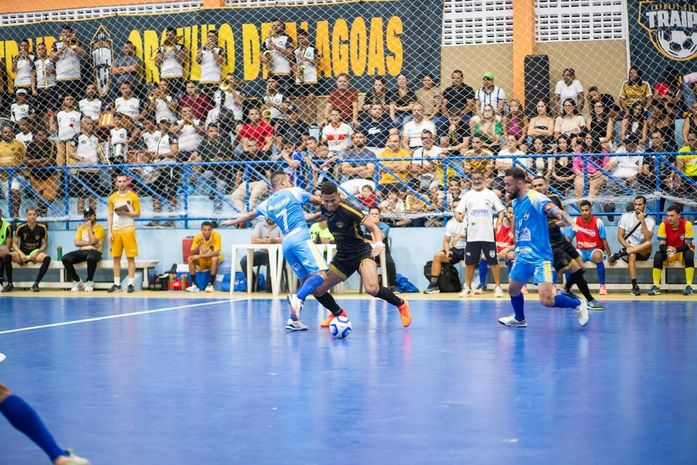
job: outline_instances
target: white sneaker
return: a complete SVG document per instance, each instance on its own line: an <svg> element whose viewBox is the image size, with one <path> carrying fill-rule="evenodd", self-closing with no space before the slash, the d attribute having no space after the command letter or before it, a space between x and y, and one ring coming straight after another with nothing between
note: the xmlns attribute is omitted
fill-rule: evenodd
<svg viewBox="0 0 697 465"><path fill-rule="evenodd" d="M186 288L187 293L188 292L195 293L200 292L200 291L196 284L194 284Z"/></svg>
<svg viewBox="0 0 697 465"><path fill-rule="evenodd" d="M93 292L94 290L94 282L92 281L87 281L85 284L84 291L87 292Z"/></svg>
<svg viewBox="0 0 697 465"><path fill-rule="evenodd" d="M290 331L307 331L308 327L305 325L299 320L295 320L289 319L286 324L285 329L289 330Z"/></svg>
<svg viewBox="0 0 697 465"><path fill-rule="evenodd" d="M211 293L215 291L214 285L211 283L209 283L206 287L204 292L209 293Z"/></svg>
<svg viewBox="0 0 697 465"><path fill-rule="evenodd" d="M509 316L503 317L498 319L498 322L503 325L510 327L520 327L522 328L527 327L527 322L524 318L521 322L515 318L515 314L510 314Z"/></svg>
<svg viewBox="0 0 697 465"><path fill-rule="evenodd" d="M579 324L583 327L588 323L589 319L589 314L587 301L584 299L580 299L580 304L573 310L578 320Z"/></svg>
<svg viewBox="0 0 697 465"><path fill-rule="evenodd" d="M462 291L459 293L459 297L461 298L465 297L469 297L472 295L472 291L467 287L464 287Z"/></svg>
<svg viewBox="0 0 697 465"><path fill-rule="evenodd" d="M84 285L85 284L81 281L73 281L73 287L71 288L71 292L79 292L83 289Z"/></svg>
<svg viewBox="0 0 697 465"><path fill-rule="evenodd" d="M68 450L68 459L65 463L65 465L90 465L90 461L88 459L75 455L72 451Z"/></svg>
<svg viewBox="0 0 697 465"><path fill-rule="evenodd" d="M500 286L496 286L494 290L495 297L498 298L502 298L504 295L503 291Z"/></svg>
<svg viewBox="0 0 697 465"><path fill-rule="evenodd" d="M291 312L296 316L295 320L300 320L300 313L303 307L304 302L298 298L296 294L290 294L286 297L291 308Z"/></svg>

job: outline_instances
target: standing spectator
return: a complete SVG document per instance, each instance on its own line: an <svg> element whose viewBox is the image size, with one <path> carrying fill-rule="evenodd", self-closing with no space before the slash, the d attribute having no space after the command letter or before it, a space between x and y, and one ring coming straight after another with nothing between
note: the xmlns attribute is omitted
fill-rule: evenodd
<svg viewBox="0 0 697 465"><path fill-rule="evenodd" d="M593 138L608 148L612 142L615 125L615 120L610 116L609 109L600 101L591 103L590 113L588 118L586 121L586 128Z"/></svg>
<svg viewBox="0 0 697 465"><path fill-rule="evenodd" d="M121 84L128 83L139 100L145 97L139 82L139 77L142 70L142 61L135 53L135 48L132 42L129 40L123 43L121 56L114 59L110 67L111 81L111 101L115 100L121 88Z"/></svg>
<svg viewBox="0 0 697 465"><path fill-rule="evenodd" d="M56 78L54 62L50 58L47 53L46 44L42 42L36 45L37 56L34 62L34 78L32 81L32 94L35 99L36 109L43 123L46 117L47 112L56 108L56 103L57 95L55 91L56 87Z"/></svg>
<svg viewBox="0 0 697 465"><path fill-rule="evenodd" d="M196 118L194 112L191 107L185 106L181 108L180 118L175 126L171 128L171 132L178 138L178 148L177 161L182 162L189 161L193 152L197 149L203 138L206 133L205 129L200 119Z"/></svg>
<svg viewBox="0 0 697 465"><path fill-rule="evenodd" d="M182 111L185 107L189 107L191 109L193 118L203 121L205 121L209 111L213 108L211 101L208 96L201 92L197 85L194 81L187 81L185 94L181 99L179 103L179 110Z"/></svg>
<svg viewBox="0 0 697 465"><path fill-rule="evenodd" d="M126 117L120 114L116 114L114 117L114 126L109 132L109 161L113 164L123 164L129 162L133 163L128 157L129 148L133 146L137 136L137 131L130 131L125 126Z"/></svg>
<svg viewBox="0 0 697 465"><path fill-rule="evenodd" d="M506 102L505 97L505 93L501 88L494 85L494 76L492 72L488 71L483 74L483 86L476 92L475 97L477 108L480 115L484 113L486 106L489 105L494 109L496 114L503 114L505 109Z"/></svg>
<svg viewBox="0 0 697 465"><path fill-rule="evenodd" d="M503 133L503 127L501 121L492 105L486 104L481 114L473 117L469 122L472 136L480 139L484 147L493 152L495 152L499 150Z"/></svg>
<svg viewBox="0 0 697 465"><path fill-rule="evenodd" d="M160 166L147 170L144 179L155 194L152 199L152 206L154 214L159 214L162 210L162 199L168 202L172 210L176 205L176 191L179 184L180 176L180 168L173 166L176 162L179 150L178 140L176 136L171 130L171 122L167 119L159 121L159 129L160 137L157 143L157 148L152 160L153 163L160 164L166 164L172 166ZM167 221L162 225L157 221L150 221L142 227L145 228L162 228L173 229L175 226L173 221Z"/></svg>
<svg viewBox="0 0 697 465"><path fill-rule="evenodd" d="M474 171L480 171L483 175L485 184L490 186L494 165L494 160L490 158L479 158L473 159L469 157L490 157L494 154L485 147L481 138L477 136L473 136L471 140L472 142L472 148L462 153L466 157L463 163L463 167L464 173L468 175Z"/></svg>
<svg viewBox="0 0 697 465"><path fill-rule="evenodd" d="M27 118L22 118L18 123L18 131L15 137L15 139L19 140L27 146L33 139L34 135L31 130L31 121Z"/></svg>
<svg viewBox="0 0 697 465"><path fill-rule="evenodd" d="M376 156L374 152L365 147L366 138L364 134L356 131L353 135L353 141L352 148L347 151L343 158L348 161L343 161L340 166L342 177L341 189L349 192L354 195L361 191L364 186L368 185L372 187L374 185L373 178L375 171L375 164L374 160ZM379 106L375 105L376 109Z"/></svg>
<svg viewBox="0 0 697 465"><path fill-rule="evenodd" d="M413 90L408 87L408 79L403 73L397 76L397 87L394 92L393 91L389 100L390 109L390 116L399 130L401 130L407 122L411 120L412 116L411 115L414 103L417 101L416 95Z"/></svg>
<svg viewBox="0 0 697 465"><path fill-rule="evenodd" d="M164 120L173 123L177 121L176 112L178 105L178 99L171 95L169 81L162 79L157 86L148 94L149 104L144 108L142 116L154 112L155 121L159 123Z"/></svg>
<svg viewBox="0 0 697 465"><path fill-rule="evenodd" d="M502 118L503 131L504 137L512 136L516 137L518 144L525 144L528 132L529 118L525 115L524 108L518 99L512 99L509 104L509 113Z"/></svg>
<svg viewBox="0 0 697 465"><path fill-rule="evenodd" d="M386 142L388 137L392 134L399 134L393 122L388 116L384 116L383 106L379 104L373 104L370 108L369 117L362 120L356 131L362 133L365 137L365 144L368 149L375 153L379 153Z"/></svg>
<svg viewBox="0 0 697 465"><path fill-rule="evenodd" d="M443 248L434 254L431 267L429 287L423 292L427 294L433 294L440 293L438 282L442 269L442 264L446 263L451 265L455 265L461 262L465 259L466 238L466 224L461 214L456 212L457 205L453 203L453 212L454 216L446 223L443 241Z"/></svg>
<svg viewBox="0 0 697 465"><path fill-rule="evenodd" d="M407 159L411 158L411 153L406 149L400 147L399 135L394 134L389 136L387 143L387 147L378 155L381 160L380 166L381 170L381 175L379 181L379 192L382 194L389 190L400 190L399 182L407 182L406 174L409 170L410 164L409 160L388 161L391 159ZM383 167L391 171L395 176L381 169Z"/></svg>
<svg viewBox="0 0 697 465"><path fill-rule="evenodd" d="M531 118L529 122L527 134L529 138L539 137L543 138L544 143L548 144L555 140L554 134L555 124L555 120L550 115L548 105L543 101L539 101L536 105L536 115Z"/></svg>
<svg viewBox="0 0 697 465"><path fill-rule="evenodd" d="M291 75L294 48L292 39L285 33L285 25L280 19L274 19L271 24L270 36L265 39L263 49L271 52L271 61L266 63L269 73L268 77L273 76L277 78L281 93L287 95L293 86Z"/></svg>
<svg viewBox="0 0 697 465"><path fill-rule="evenodd" d="M634 103L640 103L644 109L648 109L651 105L652 95L650 84L642 80L642 73L636 65L630 67L627 80L623 83L619 94L620 104L623 110L627 113Z"/></svg>
<svg viewBox="0 0 697 465"><path fill-rule="evenodd" d="M434 122L439 133L446 133L445 128L450 122L450 116L457 116L461 118L463 123L468 123L475 110L475 94L473 88L463 82L463 74L461 70L454 70L451 75L451 80L452 84L443 91L440 110L440 115Z"/></svg>
<svg viewBox="0 0 697 465"><path fill-rule="evenodd" d="M570 230L571 238L575 237L577 249L583 262L593 262L596 266L597 273L599 284L599 295L607 295L604 259L611 255L611 251L607 239L603 220L592 215L592 204L587 200L583 200L580 204L581 216L576 217L575 222L580 228L576 231Z"/></svg>
<svg viewBox="0 0 697 465"><path fill-rule="evenodd" d="M216 30L212 29L206 33L207 40L201 49L199 49L196 55L196 61L200 66L200 76L199 81L203 92L207 97L212 98L219 85L222 80L222 68L225 62L225 50L218 46L218 34Z"/></svg>
<svg viewBox="0 0 697 465"><path fill-rule="evenodd" d="M16 140L10 124L4 124L0 130L0 167L5 168L15 168L23 165L26 154L26 148L23 142ZM14 217L19 214L21 205L21 183L15 178L20 173L14 173L8 189L7 170L0 173L0 179L4 195L10 205L10 216ZM11 202L8 201L11 197Z"/></svg>
<svg viewBox="0 0 697 465"><path fill-rule="evenodd" d="M379 76L374 78L372 87L367 91L363 99L363 103L361 109L363 112L368 113L372 110L373 106L378 105L383 112L390 112L390 102L392 99L392 95L386 88L383 77Z"/></svg>
<svg viewBox="0 0 697 465"><path fill-rule="evenodd" d="M558 109L558 111L563 115L563 108L560 103L570 99L571 99L576 103L579 113L582 113L585 101L583 85L576 78L574 68L567 68L563 70L563 79L557 82L553 98L553 107Z"/></svg>
<svg viewBox="0 0 697 465"><path fill-rule="evenodd" d="M20 41L19 48L19 54L13 57L11 69L15 76L13 85L15 89L24 89L30 92L34 84L35 72L34 66L35 56L29 51L29 42L26 38Z"/></svg>
<svg viewBox="0 0 697 465"><path fill-rule="evenodd" d="M286 111L286 118L280 122L276 131L277 136L281 138L284 143L288 143L300 149L304 149L306 141L309 136L309 125L300 119L297 109L293 106L289 106Z"/></svg>
<svg viewBox="0 0 697 465"><path fill-rule="evenodd" d="M45 217L48 210L47 205L51 204L57 196L60 185L58 181L58 174L53 171L45 168L56 165L56 149L54 143L48 139L47 129L39 128L36 132L34 139L27 146L27 154L24 163L29 169L29 177L32 188L42 197L43 201L40 198L37 208L37 214L41 217Z"/></svg>
<svg viewBox="0 0 697 465"><path fill-rule="evenodd" d="M620 116L622 109L616 104L612 95L607 93L601 93L596 86L593 86L588 89L587 98L589 110L592 114L594 103L602 103L609 116L614 120L617 120Z"/></svg>
<svg viewBox="0 0 697 465"><path fill-rule="evenodd" d="M263 107L265 111L269 111L271 122L276 129L279 122L285 119L285 114L289 106L289 101L282 89L277 78L272 76L267 79L267 87L265 95L262 97Z"/></svg>
<svg viewBox="0 0 697 465"><path fill-rule="evenodd" d="M86 86L85 97L78 102L78 108L82 115L89 117L96 123L98 122L103 108L103 104L102 100L98 98L96 84L91 83Z"/></svg>
<svg viewBox="0 0 697 465"><path fill-rule="evenodd" d="M189 52L185 45L177 42L177 32L175 27L167 27L165 30L165 39L161 47L158 48L154 57L154 64L159 67L159 76L160 80L167 80L173 94L176 98L180 98L185 92L184 73L184 69L188 61L189 56Z"/></svg>
<svg viewBox="0 0 697 465"><path fill-rule="evenodd" d="M632 288L631 294L637 296L642 294L637 283L636 261L646 261L650 257L652 246L651 241L655 224L655 220L650 216L645 216L646 198L640 195L635 198L633 203L634 207L633 211L622 214L617 233L617 239L621 246L620 250L612 255L609 259L609 263L612 267L620 258L624 258L628 262Z"/></svg>
<svg viewBox="0 0 697 465"><path fill-rule="evenodd" d="M249 170L249 177L246 176L231 195L231 199L234 206L239 212L249 211L253 211L258 203L261 197L268 192L270 175L271 175L270 165L261 166L257 165L254 170ZM245 160L251 162L267 160L265 153L260 150L257 139L251 138L247 141L245 153L243 155ZM245 200L248 195L248 208L246 208ZM257 173L264 172L263 177Z"/></svg>
<svg viewBox="0 0 697 465"><path fill-rule="evenodd" d="M41 264L35 281L31 287L31 292L39 292L39 285L45 274L49 268L51 259L46 252L48 241L48 230L46 226L37 222L37 211L32 208L26 209L26 222L18 226L15 231L13 238L13 244L12 261L21 266L25 265L29 263L36 264Z"/></svg>
<svg viewBox="0 0 697 465"><path fill-rule="evenodd" d="M418 104L419 102L424 108L424 118L433 121L438 115L440 110L442 98L441 90L435 83L435 79L433 75L429 73L422 78L423 88L417 89L415 93Z"/></svg>
<svg viewBox="0 0 697 465"><path fill-rule="evenodd" d="M198 166L193 169L196 171L204 170L203 177L205 178L215 186L215 191L209 192L209 197L214 203L214 212L221 213L223 204L220 196L226 194L228 189L233 190L239 184L241 177L241 171L235 169L235 165L209 165L204 167ZM210 124L206 130L206 136L189 158L189 162L193 162L197 163L204 162L208 163L213 162L229 162L233 161L232 153L229 142L221 138L219 128L216 124Z"/></svg>
<svg viewBox="0 0 697 465"><path fill-rule="evenodd" d="M630 134L637 134L640 138L639 140L642 145L646 141L648 132L648 122L642 104L639 102L634 102L625 114L621 124L621 129L620 136L622 140L626 139Z"/></svg>
<svg viewBox="0 0 697 465"><path fill-rule="evenodd" d="M344 73L337 75L336 82L336 88L330 91L327 101L327 105L324 116L329 121L332 110L338 110L341 121L352 121L353 126L358 126L358 93L356 89L349 86L349 76Z"/></svg>
<svg viewBox="0 0 697 465"><path fill-rule="evenodd" d="M221 132L225 138L229 139L231 133L238 125L242 125L244 117L244 110L243 106L245 99L245 95L238 89L239 85L238 79L230 72L225 78L225 80L221 86L215 93L214 99L216 103L216 107L219 108L219 116L218 120Z"/></svg>
<svg viewBox="0 0 697 465"><path fill-rule="evenodd" d="M341 113L337 108L330 111L330 122L322 128L321 142L325 142L328 146L330 153L337 155L344 152L349 146L351 142L351 137L353 133L351 126L342 121Z"/></svg>
<svg viewBox="0 0 697 465"><path fill-rule="evenodd" d="M249 122L242 126L240 134L243 151L247 153L252 151L250 143L252 139L256 142L254 150L270 153L275 132L272 126L265 121L261 120L260 111L255 108L251 108L248 113Z"/></svg>
<svg viewBox="0 0 697 465"><path fill-rule="evenodd" d="M21 88L17 90L15 102L10 105L10 120L15 124L26 117L32 121L34 121L35 111L29 102L28 93L27 89Z"/></svg>
<svg viewBox="0 0 697 465"><path fill-rule="evenodd" d="M63 100L62 110L57 113L54 119L51 120L51 132L57 135L57 165L65 165L67 158L67 149L68 145L80 132L80 124L82 115L75 109L76 103L74 96L67 95Z"/></svg>
<svg viewBox="0 0 697 465"><path fill-rule="evenodd" d="M77 100L81 78L81 58L87 53L75 35L74 29L68 25L63 25L61 32L60 40L54 43L52 47L51 60L55 63L56 81L56 92L59 100L69 95Z"/></svg>
<svg viewBox="0 0 697 465"><path fill-rule="evenodd" d="M686 114L683 122L682 133L682 140L686 142L688 133L692 131L697 131L697 101L694 101L690 107L690 111Z"/></svg>
<svg viewBox="0 0 697 465"><path fill-rule="evenodd" d="M66 160L68 165L85 166L100 164L100 158L99 151L103 150L97 137L94 132L95 123L90 118L85 116L81 122L81 133L74 138L73 142L69 147ZM77 181L73 183L78 198L77 207L77 212L84 212L85 208L85 201L87 201L89 208L96 209L97 202L96 193L99 192L100 177L99 168L90 167L76 169L75 174Z"/></svg>
<svg viewBox="0 0 697 465"><path fill-rule="evenodd" d="M561 134L568 135L576 135L584 132L586 127L584 119L579 113L578 109L574 100L572 99L567 99L563 102L561 114L555 119L554 132L554 139L558 138Z"/></svg>
<svg viewBox="0 0 697 465"><path fill-rule="evenodd" d="M667 220L660 224L657 234L659 249L654 256L653 273L653 285L648 294L652 296L661 295L660 284L664 263L669 264L674 261L681 261L684 267L686 286L683 291L683 295L688 296L693 294L692 284L694 275L694 259L693 230L692 223L680 217L680 210L674 205L667 208Z"/></svg>
<svg viewBox="0 0 697 465"><path fill-rule="evenodd" d="M423 131L429 131L432 135L436 136L436 128L433 122L424 118L424 107L419 103L414 103L412 106L412 119L406 122L403 129L402 146L411 150L413 150L423 145L422 140L422 135Z"/></svg>
<svg viewBox="0 0 697 465"><path fill-rule="evenodd" d="M197 272L210 271L210 276L209 281L204 289L208 293L214 292L214 286L217 270L224 257L221 251L221 234L213 230L212 222L204 221L201 225L201 230L194 237L191 246L188 261L189 274L192 278L192 285L186 288L186 292L200 292L195 278Z"/></svg>
<svg viewBox="0 0 697 465"><path fill-rule="evenodd" d="M120 174L115 181L117 190L108 197L108 228L111 253L113 260L113 284L107 292L121 291L121 256L125 253L127 261L128 275L127 292L132 294L135 290L134 283L136 270L135 259L138 255L138 247L135 228L135 219L140 217L141 211L139 198L129 187L130 180L127 176Z"/></svg>
<svg viewBox="0 0 697 465"><path fill-rule="evenodd" d="M300 85L296 85L294 92L296 99L295 103L298 108L298 112L302 121L307 124L313 124L317 121L318 103L317 95L318 77L318 67L321 60L321 56L315 47L310 45L308 34L305 29L298 29L297 34L298 45L294 52L296 67L296 73L299 73L301 79L298 79Z"/></svg>
<svg viewBox="0 0 697 465"><path fill-rule="evenodd" d="M96 213L93 209L89 208L84 211L85 223L79 226L75 235L74 244L79 249L68 253L62 257L62 262L65 269L68 280L73 283L71 290L73 292L78 292L84 289L85 293L94 291L94 275L98 265L101 260L105 236L104 228L96 222ZM87 262L87 273L86 282L83 283L76 271L74 265L83 262Z"/></svg>

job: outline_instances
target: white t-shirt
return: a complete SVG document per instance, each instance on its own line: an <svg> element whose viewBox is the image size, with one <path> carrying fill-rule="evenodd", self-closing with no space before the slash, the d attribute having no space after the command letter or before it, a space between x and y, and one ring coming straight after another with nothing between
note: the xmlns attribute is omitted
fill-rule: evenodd
<svg viewBox="0 0 697 465"><path fill-rule="evenodd" d="M33 141L33 134L34 133L30 132L26 134L20 132L16 134L15 139L22 141L25 145L26 146L31 142Z"/></svg>
<svg viewBox="0 0 697 465"><path fill-rule="evenodd" d="M563 80L559 80L556 85L555 94L559 96L560 112L563 108L563 102L569 98L573 99L578 106L579 102L578 97L579 93L583 92L584 90L581 84L578 80L574 80L568 87Z"/></svg>
<svg viewBox="0 0 697 465"><path fill-rule="evenodd" d="M79 159L78 164L86 164L91 165L99 163L98 151L99 139L94 135L80 134L77 139L76 150L76 154Z"/></svg>
<svg viewBox="0 0 697 465"><path fill-rule="evenodd" d="M437 146L433 146L427 150L422 147L415 149L412 156L413 159L412 164L417 165L430 165L430 160L434 160L442 158L443 150Z"/></svg>
<svg viewBox="0 0 697 465"><path fill-rule="evenodd" d="M203 139L203 137L196 128L202 124L199 119L193 119L192 121L194 125L187 124L183 126L178 135L179 149L182 151L191 152L195 151ZM179 120L177 124L182 124L184 120Z"/></svg>
<svg viewBox="0 0 697 465"><path fill-rule="evenodd" d="M316 48L310 46L306 47L298 47L294 52L297 66L304 65L303 80L303 84L313 84L318 82L318 76L316 64L314 62L316 54Z"/></svg>
<svg viewBox="0 0 697 465"><path fill-rule="evenodd" d="M10 118L12 122L18 123L22 119L30 116L31 108L29 104L22 104L12 103L10 110Z"/></svg>
<svg viewBox="0 0 697 465"><path fill-rule="evenodd" d="M263 99L263 103L267 105L269 104L274 105L270 108L271 112L271 119L278 120L285 119L285 114L280 111L277 107L279 107L283 104L286 99L283 94L277 92L272 95L268 94L264 95Z"/></svg>
<svg viewBox="0 0 697 465"><path fill-rule="evenodd" d="M292 41L287 35L280 35L276 37L268 37L264 43L266 51L270 48L271 42L277 49L272 50L271 59L271 69L274 75L290 75L291 67L289 60L282 54L280 50L284 50L292 46Z"/></svg>
<svg viewBox="0 0 697 465"><path fill-rule="evenodd" d="M58 131L58 139L62 141L73 139L76 135L80 133L81 127L81 113L75 110L69 112L63 111L59 111L56 116Z"/></svg>
<svg viewBox="0 0 697 465"><path fill-rule="evenodd" d="M216 57L223 55L224 51L221 47L215 47L211 50L203 50L202 52L201 61L200 82L205 83L218 83L221 79L221 65L216 61Z"/></svg>
<svg viewBox="0 0 697 465"><path fill-rule="evenodd" d="M464 237L466 234L466 222L458 222L455 218L451 218L445 225L445 231L444 235L448 237L453 238L458 235L464 236L453 245L451 243L452 248L463 249L466 247L466 240Z"/></svg>
<svg viewBox="0 0 697 465"><path fill-rule="evenodd" d="M165 120L175 123L177 120L176 115L169 109L168 104L172 101L172 97L168 95L164 100L159 98L155 99L155 119L158 123Z"/></svg>
<svg viewBox="0 0 697 465"><path fill-rule="evenodd" d="M31 78L33 67L33 63L35 59L34 55L30 54L25 56L18 58L16 65L16 75L14 81L14 86L20 88L27 88L31 87Z"/></svg>
<svg viewBox="0 0 697 465"><path fill-rule="evenodd" d="M162 136L161 131L156 130L151 133L146 131L141 132L141 137L145 143L146 149L149 152L157 153L159 143Z"/></svg>
<svg viewBox="0 0 697 465"><path fill-rule="evenodd" d="M630 178L638 174L643 164L643 156L639 155L628 155L626 156L617 156L611 157L611 160L614 164L612 175L617 178L624 179ZM627 153L625 148L621 147L615 153Z"/></svg>
<svg viewBox="0 0 697 465"><path fill-rule="evenodd" d="M341 123L336 129L332 124L325 125L322 130L322 137L326 140L330 152L336 153L345 151L351 142L352 130L351 126L345 123Z"/></svg>
<svg viewBox="0 0 697 465"><path fill-rule="evenodd" d="M457 212L464 214L464 223L466 223L468 241L495 242L493 215L505 209L499 198L490 190L485 188L480 191L472 189L463 195L456 209Z"/></svg>
<svg viewBox="0 0 697 465"><path fill-rule="evenodd" d="M81 78L80 58L72 48L69 48L64 54L59 57L55 63L56 81L75 80ZM52 47L53 51L57 51L66 46L63 42L57 42Z"/></svg>
<svg viewBox="0 0 697 465"><path fill-rule="evenodd" d="M497 161L509 164L513 167L514 158L509 158L512 156L516 157L522 155L526 154L517 148L515 152L511 152L508 147L504 147L499 153L499 157L505 157L503 158L498 158ZM523 158L517 159L515 160L530 168L531 158ZM497 170L498 177L503 177L505 173L503 170Z"/></svg>
<svg viewBox="0 0 697 465"><path fill-rule="evenodd" d="M86 98L79 101L79 109L82 114L91 118L94 122L98 121L101 114L102 106L102 102L100 99L96 98L89 100Z"/></svg>
<svg viewBox="0 0 697 465"><path fill-rule="evenodd" d="M238 103L235 99L235 95L242 95L237 91L226 91L224 92L219 90L214 93L214 100L217 108L225 108L228 110L232 111L235 120L240 121L244 120L243 104Z"/></svg>
<svg viewBox="0 0 697 465"><path fill-rule="evenodd" d="M183 49L183 45L179 44L169 48L164 46L160 47L160 52L163 53L163 59L160 68L160 77L165 79L172 78L179 78L183 77L183 64L176 55Z"/></svg>
<svg viewBox="0 0 697 465"><path fill-rule="evenodd" d="M499 86L494 86L490 92L487 92L483 87L476 91L475 98L478 102L480 107L479 111L483 112L485 106L488 105L492 106L497 113L498 111L498 106L501 101L505 101L505 92Z"/></svg>
<svg viewBox="0 0 697 465"><path fill-rule="evenodd" d="M623 229L626 234L633 230L635 226L639 222L634 211L633 211L622 214L618 227ZM626 240L631 245L639 245L644 242L644 239L642 231L642 227L640 224ZM655 225L655 220L650 216L645 216L644 222L648 230L652 232Z"/></svg>
<svg viewBox="0 0 697 465"><path fill-rule="evenodd" d="M56 85L55 65L49 58L39 59L37 58L34 64L36 71L36 83L37 89L45 89Z"/></svg>
<svg viewBox="0 0 697 465"><path fill-rule="evenodd" d="M115 108L116 112L127 116L133 119L138 119L140 112L140 100L134 97L125 100L122 96L115 99Z"/></svg>
<svg viewBox="0 0 697 465"><path fill-rule="evenodd" d="M423 145L421 139L423 129L431 132L435 137L436 133L436 129L434 123L429 120L424 119L421 123L416 123L413 119L405 124L403 130L403 134L409 137L409 148L421 147Z"/></svg>

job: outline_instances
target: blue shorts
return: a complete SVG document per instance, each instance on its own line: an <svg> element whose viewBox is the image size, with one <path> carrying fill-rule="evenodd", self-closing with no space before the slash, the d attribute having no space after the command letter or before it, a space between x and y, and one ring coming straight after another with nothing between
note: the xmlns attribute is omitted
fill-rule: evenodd
<svg viewBox="0 0 697 465"><path fill-rule="evenodd" d="M583 262L591 262L593 253L597 250L599 250L605 259L605 254L603 250L599 249L582 250L578 249L577 250L580 255Z"/></svg>
<svg viewBox="0 0 697 465"><path fill-rule="evenodd" d="M295 273L298 279L302 280L309 275L328 269L325 259L311 240L307 240L300 242L294 243L283 249L283 254L287 262L291 267Z"/></svg>
<svg viewBox="0 0 697 465"><path fill-rule="evenodd" d="M535 260L531 260L519 257L516 257L512 268L509 274L509 279L524 283L528 282L532 276L534 284L545 283L554 283L556 280L556 273L552 266L552 261L543 259Z"/></svg>

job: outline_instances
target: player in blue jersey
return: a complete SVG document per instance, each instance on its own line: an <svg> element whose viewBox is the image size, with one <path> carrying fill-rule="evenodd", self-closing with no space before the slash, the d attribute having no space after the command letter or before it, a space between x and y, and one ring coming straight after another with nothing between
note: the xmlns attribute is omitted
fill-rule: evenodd
<svg viewBox="0 0 697 465"><path fill-rule="evenodd" d="M557 294L554 287L555 275L552 264L554 259L550 240L547 217L557 218L559 225L570 226L576 231L581 229L564 210L560 209L544 195L527 187L525 174L521 169L512 168L505 171L504 184L507 195L513 202L516 238L515 243L516 260L510 272L508 289L514 313L497 321L504 325L514 327L527 327L524 310L524 297L521 291L524 284L532 277L534 282L538 287L540 303L547 307L574 308L576 316L581 326L585 326L589 320L587 302L571 295Z"/></svg>
<svg viewBox="0 0 697 465"><path fill-rule="evenodd" d="M282 248L285 259L294 271L300 281L305 280L295 294L287 296L291 309L291 315L286 325L286 329L293 331L300 331L309 329L300 320L300 314L306 297L325 282L325 276L323 272L328 269L326 262L322 255L311 240L303 206L311 200L311 195L302 189L291 185L288 175L282 172L276 172L271 176L271 181L274 192L269 198L259 204L253 212L247 212L232 220L222 223L226 225L243 224L259 216L263 216L274 221L279 227L283 236Z"/></svg>

